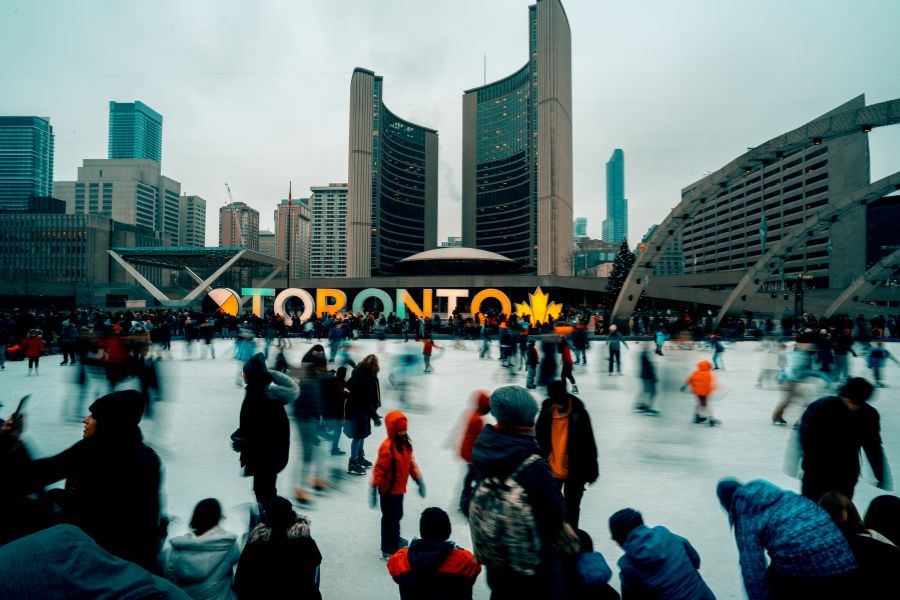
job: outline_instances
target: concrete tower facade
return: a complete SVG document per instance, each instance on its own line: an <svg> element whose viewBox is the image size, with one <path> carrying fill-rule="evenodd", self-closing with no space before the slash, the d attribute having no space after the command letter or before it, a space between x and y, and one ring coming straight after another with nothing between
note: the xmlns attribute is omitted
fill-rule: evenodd
<svg viewBox="0 0 900 600"><path fill-rule="evenodd" d="M259 212L242 202L233 202L221 208L219 216L219 247L244 247L255 251L259 250Z"/></svg>
<svg viewBox="0 0 900 600"><path fill-rule="evenodd" d="M463 245L496 252L519 262L523 271L540 274L570 275L573 233L571 50L571 32L564 8L559 0L540 0L529 8L529 62L518 71L496 82L466 91L463 97Z"/></svg>
<svg viewBox="0 0 900 600"><path fill-rule="evenodd" d="M372 71L356 68L351 78L349 156L348 161L347 276L356 277L393 274L395 261L437 246L437 179L438 135L436 131L404 120L390 111L382 101L383 79Z"/></svg>

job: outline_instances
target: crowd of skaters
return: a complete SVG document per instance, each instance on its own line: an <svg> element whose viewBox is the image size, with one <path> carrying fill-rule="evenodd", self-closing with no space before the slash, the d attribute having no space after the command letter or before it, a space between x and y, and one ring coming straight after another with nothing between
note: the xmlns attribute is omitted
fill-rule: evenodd
<svg viewBox="0 0 900 600"><path fill-rule="evenodd" d="M469 515L474 554L452 545L446 512L434 507L421 514L419 538L409 542L399 535L408 479L425 496L424 476L413 456L409 420L400 410L381 416L378 356L367 356L348 371L330 373L324 346L314 346L296 367L269 368L265 352L242 360L241 377L246 387L239 428L231 438L246 475L251 476L259 507L245 542L220 527L221 509L214 498L198 503L189 534L161 546L159 457L143 442L138 425L148 402L141 392L113 392L92 403L83 440L58 456L32 461L21 443L23 415L10 415L3 427L4 470L15 483L4 495L10 513L24 516L5 528L7 557L33 555L49 542L88 549L78 556L109 565L121 558L170 579L193 597L280 597L285 586L305 591L297 597L318 597L320 555L306 518L275 491L275 479L288 463L290 431L289 404L300 432L303 458L293 500L302 506L309 501L308 483L316 492L328 487L310 443L324 428L333 454L341 455L340 436L350 438L347 473L370 478L371 500L382 512L381 553L404 598L468 597L483 566L494 597L616 597L609 581L613 573L577 523L581 497L598 476L596 449L587 409L578 397L570 364L586 361L588 315L581 313L561 326L528 328L502 315L487 314L476 337L498 339L503 368L529 367L527 387L546 387L546 400L539 406L527 390L515 385L478 393L459 453L470 465L459 507ZM792 597L801 589L832 590L863 589L878 591L896 557L897 508L890 495L877 499L862 521L851 501L859 470L858 452L863 448L882 488L891 487L873 408L867 404L873 386L861 378L846 378L836 394L808 407L799 432L805 445L803 496L760 482L721 481L717 492L735 532L746 590L751 598ZM662 526L646 527L638 510L623 509L610 517L610 534L626 553L618 563L623 597L705 598L713 595L700 576L700 557L687 540ZM69 315L58 323L86 327L92 336L130 339L124 346L130 361L146 361L150 352L140 342L174 318L183 331L216 326L202 315L167 313ZM235 327L223 318L222 337L256 335L281 345L277 318L254 320L248 316ZM120 565L123 585L142 584L181 598L163 579L147 579ZM614 326L600 330L611 373L621 371L613 356L616 343L627 344ZM686 383L698 397L697 416L715 422L699 399L714 389L711 378L697 386L693 374ZM341 339L360 334L350 319L325 319L322 336L341 329ZM363 445L383 420L387 434L372 462L366 459ZM830 336L831 324L817 331L803 323L796 344ZM844 472L830 480L811 465L814 460L841 464ZM423 354L435 345L421 318L413 335L424 339ZM60 493L38 494L43 485L65 479L67 487ZM110 473L133 472L133 480L110 486ZM800 526L810 540L778 541ZM198 578L198 554L217 567ZM23 581L11 576L7 585L44 585L48 579ZM668 338L671 321L656 319L656 331ZM543 354L533 366L530 353L539 339ZM713 363L702 360L697 371L710 373ZM797 508L795 521L791 511L771 508L780 504ZM650 354L649 343L641 348L641 361ZM658 355L666 347L655 337ZM483 424L489 412L497 424ZM816 432L829 443L814 442Z"/></svg>

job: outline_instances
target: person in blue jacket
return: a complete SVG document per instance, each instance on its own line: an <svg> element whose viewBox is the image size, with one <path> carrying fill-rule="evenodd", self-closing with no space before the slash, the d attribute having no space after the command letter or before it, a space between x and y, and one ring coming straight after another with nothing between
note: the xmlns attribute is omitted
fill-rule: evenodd
<svg viewBox="0 0 900 600"><path fill-rule="evenodd" d="M619 560L621 591L623 600L631 598L665 598L671 600L714 600L715 596L699 574L700 556L688 540L673 533L663 526L647 527L640 513L630 507L615 512L608 521L612 537L626 552Z"/></svg>

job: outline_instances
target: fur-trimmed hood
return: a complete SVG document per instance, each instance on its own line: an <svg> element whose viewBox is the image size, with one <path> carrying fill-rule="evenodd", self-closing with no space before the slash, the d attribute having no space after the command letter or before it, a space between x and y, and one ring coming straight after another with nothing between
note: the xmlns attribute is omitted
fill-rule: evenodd
<svg viewBox="0 0 900 600"><path fill-rule="evenodd" d="M310 538L310 520L305 515L298 515L293 523L286 529L286 539ZM270 541L273 531L271 527L264 523L259 523L250 533L247 544L250 544Z"/></svg>

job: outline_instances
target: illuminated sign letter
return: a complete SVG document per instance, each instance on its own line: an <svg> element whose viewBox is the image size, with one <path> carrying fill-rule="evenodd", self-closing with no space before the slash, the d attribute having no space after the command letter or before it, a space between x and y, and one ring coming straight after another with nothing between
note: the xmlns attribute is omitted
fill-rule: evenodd
<svg viewBox="0 0 900 600"><path fill-rule="evenodd" d="M511 314L512 306L510 300L506 294L499 290L491 288L487 288L477 293L472 300L470 307L470 311L474 318L477 319L477 313L479 313L481 304L486 298L495 298L501 303L501 312L508 316Z"/></svg>
<svg viewBox="0 0 900 600"><path fill-rule="evenodd" d="M458 298L467 298L469 295L469 290L465 289L436 289L436 296L440 298L445 296L448 300L448 305L447 309L448 315L452 315L457 305Z"/></svg>
<svg viewBox="0 0 900 600"><path fill-rule="evenodd" d="M291 327L293 320L284 311L284 304L287 299L292 298L299 298L303 304L303 310L299 318L301 323L309 320L313 313L315 306L314 298L306 290L295 288L289 288L282 291L275 297L274 304L274 313L283 317L286 325Z"/></svg>
<svg viewBox="0 0 900 600"><path fill-rule="evenodd" d="M397 288L396 293L397 317L402 320L406 315L407 306L413 314L420 318L430 318L432 313L433 298L432 289L423 289L423 296L422 307L418 306L405 288Z"/></svg>
<svg viewBox="0 0 900 600"><path fill-rule="evenodd" d="M352 313L364 313L364 301L370 298L375 298L381 301L383 307L382 312L388 314L394 312L394 303L388 294L381 289L373 288L368 288L361 291L355 298L352 305Z"/></svg>
<svg viewBox="0 0 900 600"><path fill-rule="evenodd" d="M320 317L326 313L335 314L346 306L347 302L346 294L342 290L329 288L318 288L316 296L316 303L317 313ZM337 301L333 303L329 303L327 299L333 299Z"/></svg>
<svg viewBox="0 0 900 600"><path fill-rule="evenodd" d="M262 297L269 297L275 295L275 290L271 288L242 288L242 296L252 296L252 311L255 316L262 317Z"/></svg>

